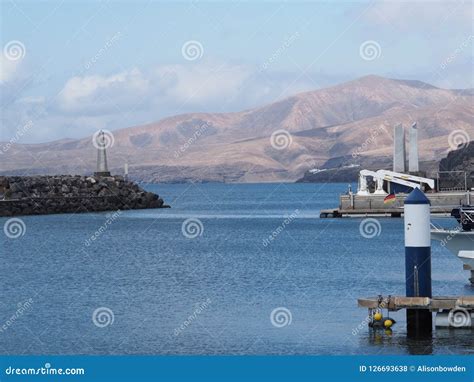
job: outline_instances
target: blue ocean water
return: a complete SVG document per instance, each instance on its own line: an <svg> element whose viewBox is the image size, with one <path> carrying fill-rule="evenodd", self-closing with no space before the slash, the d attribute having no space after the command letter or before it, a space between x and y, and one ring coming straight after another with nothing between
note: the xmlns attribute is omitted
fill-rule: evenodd
<svg viewBox="0 0 474 382"><path fill-rule="evenodd" d="M436 330L431 340L415 341L406 339L404 310L390 314L397 322L391 334L370 331L366 325L367 311L357 307L357 298L381 294L404 294L404 274L403 220L379 217L362 236L361 231L362 218L340 219L319 219L319 209L337 206L339 193L346 191L347 184L182 184L178 185L144 185L147 189L158 192L172 208L168 209L20 217L24 224L23 236L11 239L2 233L0 285L2 293L0 305L0 353L5 354L417 354L474 354L474 332L470 330ZM432 250L433 290L434 295L472 295L474 291L468 284L468 274L452 254L435 243ZM455 224L449 218L438 223ZM0 225L5 226L7 219L1 218Z"/></svg>

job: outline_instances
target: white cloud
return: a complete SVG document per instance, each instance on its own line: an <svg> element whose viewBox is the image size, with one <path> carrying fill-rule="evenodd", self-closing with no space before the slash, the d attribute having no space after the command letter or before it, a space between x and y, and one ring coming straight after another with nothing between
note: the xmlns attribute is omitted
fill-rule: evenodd
<svg viewBox="0 0 474 382"><path fill-rule="evenodd" d="M347 74L343 75L323 72L308 73L304 75L298 71L282 72L267 70L254 66L202 61L197 63L158 66L147 71L133 68L108 75L92 75L75 76L65 81L60 91L44 96L28 96L16 97L2 113L2 132L0 140L7 138L14 133L20 123L33 119L34 127L24 139L28 142L42 142L63 138L78 138L86 136L101 128L112 130L153 122L172 115L194 112L227 112L238 111L262 106L300 92L325 87L356 78L357 74ZM406 78L403 73L389 77ZM424 80L422 76L416 78Z"/></svg>
<svg viewBox="0 0 474 382"><path fill-rule="evenodd" d="M18 75L18 69L21 63L21 60L16 61L10 60L5 57L3 53L0 56L0 85L3 85L14 80Z"/></svg>
<svg viewBox="0 0 474 382"><path fill-rule="evenodd" d="M237 65L208 64L193 65L169 65L159 66L148 72L143 72L135 68L130 70L108 76L92 75L72 78L67 81L57 98L57 103L60 111L64 113L109 113L132 108L141 109L154 105L162 105L177 107L184 104L189 105L200 105L218 102L225 98L237 96L241 86L253 73L251 68Z"/></svg>
<svg viewBox="0 0 474 382"><path fill-rule="evenodd" d="M0 140L8 138L22 121L32 119L35 126L24 139L29 142L42 142L67 137L78 138L91 134L99 128L104 128L112 130L157 121L168 116L192 112L227 112L238 111L263 105L302 91L316 88L320 78L328 77L317 73L318 82L313 82L298 73L266 72L255 66L251 66L214 62L201 62L188 64L162 65L146 71L135 68L107 75L91 75L75 76L67 80L57 94L42 96L26 96L16 97L2 115L2 132Z"/></svg>
<svg viewBox="0 0 474 382"><path fill-rule="evenodd" d="M58 105L61 111L68 113L94 112L106 113L111 112L118 108L122 107L137 97L143 97L149 90L149 81L137 68L132 70L115 74L110 76L103 76L95 75L79 77L74 77L68 80L59 94L57 98Z"/></svg>
<svg viewBox="0 0 474 382"><path fill-rule="evenodd" d="M398 28L405 29L415 29L428 26L433 29L440 28L446 21L451 27L456 25L465 27L470 25L473 14L472 3L469 1L440 1L421 0L417 1L382 1L374 3L369 9L365 15L365 19L375 24L386 24L387 22Z"/></svg>
<svg viewBox="0 0 474 382"><path fill-rule="evenodd" d="M13 60L6 58L3 52L0 55L0 105L2 108L20 98L23 91L31 85L28 76L28 70L24 67L26 66L24 60Z"/></svg>
<svg viewBox="0 0 474 382"><path fill-rule="evenodd" d="M176 102L188 102L192 104L196 103L216 101L225 97L231 97L236 95L240 87L252 74L251 68L239 65L215 64L206 63L198 65L171 65L158 67L154 72L161 86L165 96Z"/></svg>

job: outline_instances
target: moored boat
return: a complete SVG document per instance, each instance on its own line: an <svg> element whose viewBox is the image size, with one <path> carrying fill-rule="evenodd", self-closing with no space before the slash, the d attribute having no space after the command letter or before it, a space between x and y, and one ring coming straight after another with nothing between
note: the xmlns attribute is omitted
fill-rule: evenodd
<svg viewBox="0 0 474 382"><path fill-rule="evenodd" d="M462 227L463 231L471 231L474 227L474 206L468 206L464 205L457 208L454 208L451 212L451 216L455 217L458 222Z"/></svg>
<svg viewBox="0 0 474 382"><path fill-rule="evenodd" d="M458 221L459 226L453 229L447 229L436 226L432 224L431 235L432 240L440 241L441 245L446 248L462 261L466 269L471 269L471 283L474 283L474 206L461 206L452 210L451 215Z"/></svg>

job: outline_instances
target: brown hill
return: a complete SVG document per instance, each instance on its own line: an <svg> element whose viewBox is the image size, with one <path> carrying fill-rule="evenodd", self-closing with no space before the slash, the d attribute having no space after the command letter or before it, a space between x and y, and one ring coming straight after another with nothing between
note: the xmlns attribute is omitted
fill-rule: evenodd
<svg viewBox="0 0 474 382"><path fill-rule="evenodd" d="M182 181L295 181L308 169L320 166L330 159L339 158L346 164L389 159L392 151L392 127L400 122L407 126L413 121L419 121L420 159L424 161L440 160L450 149L449 135L459 130L463 136L474 137L474 110L472 90L445 90L417 81L394 80L376 76L368 76L329 88L299 94L260 108L234 113L196 113L176 116L148 125L127 128L114 131L114 145L108 152L112 172L121 173L123 164L128 161L131 177L138 179L161 182ZM19 174L91 173L95 166L95 150L90 137L77 140L68 139L36 145L14 145L1 156L0 173ZM291 135L291 144L282 150L271 145L271 133L284 129Z"/></svg>

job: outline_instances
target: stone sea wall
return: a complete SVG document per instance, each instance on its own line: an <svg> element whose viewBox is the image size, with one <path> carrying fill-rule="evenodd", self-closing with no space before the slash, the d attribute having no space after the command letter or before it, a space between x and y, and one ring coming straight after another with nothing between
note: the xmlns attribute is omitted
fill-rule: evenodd
<svg viewBox="0 0 474 382"><path fill-rule="evenodd" d="M144 190L136 184L126 180L120 176L109 176L105 177L83 176L61 175L57 176L30 176L26 177L8 176L0 176L0 216L35 215L46 214L90 212L116 210L160 208L167 207L158 195Z"/></svg>

